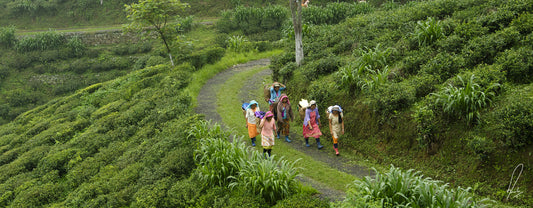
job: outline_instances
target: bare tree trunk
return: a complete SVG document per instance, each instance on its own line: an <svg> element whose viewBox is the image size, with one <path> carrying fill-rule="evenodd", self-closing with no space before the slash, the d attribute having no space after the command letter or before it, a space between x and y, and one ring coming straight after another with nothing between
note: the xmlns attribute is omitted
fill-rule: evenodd
<svg viewBox="0 0 533 208"><path fill-rule="evenodd" d="M103 0L100 0L101 5L103 5Z"/></svg>
<svg viewBox="0 0 533 208"><path fill-rule="evenodd" d="M303 48L302 37L302 7L299 1L300 0L290 0L290 5L295 36L295 57L297 66L301 65L304 58Z"/></svg>

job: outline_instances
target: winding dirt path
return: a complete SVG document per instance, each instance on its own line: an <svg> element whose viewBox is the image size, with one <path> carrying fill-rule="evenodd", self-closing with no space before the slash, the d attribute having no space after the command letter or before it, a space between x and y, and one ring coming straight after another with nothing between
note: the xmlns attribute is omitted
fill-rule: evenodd
<svg viewBox="0 0 533 208"><path fill-rule="evenodd" d="M220 86L237 73L256 68L270 65L270 59L262 59L242 64L236 65L218 74L206 82L202 88L197 98L198 104L195 110L196 113L205 115L206 120L211 120L223 125L221 116L216 111L217 91ZM344 157L336 157L333 152L332 147L325 147L321 150L317 149L314 141L310 141L311 147L305 147L304 141L301 135L291 133L290 137L293 141L290 146L299 151L303 152L317 160L327 164L331 167L361 178L371 173L366 167L362 167L354 164ZM270 69L265 69L253 75L241 88L238 92L242 102L250 101L258 96L252 93L257 92L258 83L261 83L273 73ZM326 185L307 177L299 177L302 183L310 185L321 193L320 198L327 198L333 201L343 200L345 196L344 192L330 188ZM282 139L277 141L284 142ZM292 125L298 125L296 122Z"/></svg>

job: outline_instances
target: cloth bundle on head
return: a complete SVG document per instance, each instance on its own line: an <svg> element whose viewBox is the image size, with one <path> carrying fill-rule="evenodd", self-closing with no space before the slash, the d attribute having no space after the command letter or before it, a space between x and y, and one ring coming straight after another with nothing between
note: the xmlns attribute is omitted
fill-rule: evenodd
<svg viewBox="0 0 533 208"><path fill-rule="evenodd" d="M340 107L342 106L336 105L332 106L329 106L326 112L328 113L332 113L332 111L337 111L341 113L343 112L342 108Z"/></svg>
<svg viewBox="0 0 533 208"><path fill-rule="evenodd" d="M307 100L303 99L300 101L299 100L299 104L298 102L300 108L307 108L309 106L309 102Z"/></svg>
<svg viewBox="0 0 533 208"><path fill-rule="evenodd" d="M260 118L261 119L265 117L266 113L267 112L261 111L256 111L255 113L255 117Z"/></svg>
<svg viewBox="0 0 533 208"><path fill-rule="evenodd" d="M268 113L267 111L265 115L264 118L273 117L274 115L271 111L268 111Z"/></svg>
<svg viewBox="0 0 533 208"><path fill-rule="evenodd" d="M247 106L248 108L249 103L243 103L241 107L243 109L241 110L246 110Z"/></svg>
<svg viewBox="0 0 533 208"><path fill-rule="evenodd" d="M250 109L253 104L256 104L256 107L258 107L258 102L254 100L252 100L252 102L251 100L249 104L246 108L246 109Z"/></svg>

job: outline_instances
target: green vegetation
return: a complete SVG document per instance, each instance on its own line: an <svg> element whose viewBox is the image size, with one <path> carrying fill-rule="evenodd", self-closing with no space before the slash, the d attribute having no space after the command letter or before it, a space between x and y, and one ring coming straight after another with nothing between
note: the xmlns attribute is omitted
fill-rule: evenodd
<svg viewBox="0 0 533 208"><path fill-rule="evenodd" d="M392 166L388 172L383 174L378 172L374 178L367 176L362 180L358 180L353 183L350 195L347 200L342 203L341 206L354 205L354 199L358 198L359 200L373 203L380 202L381 206L386 207L459 207L463 208L472 207L488 207L492 205L489 199L476 200L470 192L470 188L465 189L461 188L451 189L447 185L429 178L424 178L420 173L411 169L407 171L402 171L398 168Z"/></svg>
<svg viewBox="0 0 533 208"><path fill-rule="evenodd" d="M404 4L388 3L380 7L366 4L364 15L348 16L344 21L331 21L327 15L330 10L323 7L322 15L313 15L317 19L304 30L305 63L299 68L294 65L294 44L291 36L283 36L285 53L272 59L273 78L287 84L289 96L294 99L315 99L323 107L338 104L345 108L347 138L342 145L357 152L352 157L385 165L393 164L404 169L424 170L424 174L449 183L453 187L476 187L471 191L502 202L513 168L522 163L530 165L531 140L527 128L531 127L531 112L528 106L531 100L531 64L531 21L526 20L533 8L530 0L505 1L451 0L411 1ZM524 194L515 194L506 202L513 205L524 205L533 203L530 192L531 177L522 175L517 184ZM318 63L330 63L327 68L321 68ZM491 175L490 179L482 176Z"/></svg>

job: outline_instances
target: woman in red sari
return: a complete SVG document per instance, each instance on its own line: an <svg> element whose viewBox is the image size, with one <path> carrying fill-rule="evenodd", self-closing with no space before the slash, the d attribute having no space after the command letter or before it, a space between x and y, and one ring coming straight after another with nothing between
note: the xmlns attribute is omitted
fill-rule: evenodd
<svg viewBox="0 0 533 208"><path fill-rule="evenodd" d="M304 122L303 123L303 134L306 144L307 147L309 147L309 137L314 137L316 141L317 147L318 149L322 149L323 147L320 143L320 138L319 138L322 134L319 128L320 126L320 117L316 103L316 101L312 100L309 104L310 106L306 109L305 114Z"/></svg>

